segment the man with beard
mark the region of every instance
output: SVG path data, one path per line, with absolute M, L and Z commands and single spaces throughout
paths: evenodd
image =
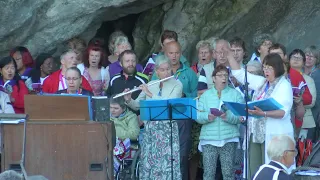
M 123 92 L 126 89 L 132 89 L 136 87 L 138 87 L 142 84 L 144 84 L 148 83 L 148 77 L 145 75 L 141 73 L 136 71 L 136 67 L 137 63 L 136 56 L 135 52 L 131 50 L 124 50 L 119 56 L 120 65 L 122 66 L 122 71 L 112 77 L 109 83 L 109 86 L 106 94 L 109 97 L 114 94 L 118 94 Z M 137 98 L 141 91 L 141 90 L 132 93 L 132 98 L 135 99 Z
M 55 72 L 54 72 L 45 79 L 43 83 L 43 92 L 46 93 L 55 93 L 59 90 L 63 90 L 67 89 L 66 79 L 64 77 L 67 69 L 71 67 L 76 67 L 78 63 L 77 58 L 76 60 L 77 55 L 76 54 L 73 50 L 69 49 L 70 50 L 64 51 L 60 57 L 61 65 L 61 69 Z M 92 92 L 92 89 L 88 81 L 82 75 L 82 88 L 88 91 Z

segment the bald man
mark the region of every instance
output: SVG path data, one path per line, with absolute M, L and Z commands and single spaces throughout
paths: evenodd
M 183 90 L 182 97 L 191 98 L 195 98 L 197 95 L 197 85 L 198 81 L 197 76 L 193 70 L 189 67 L 185 65 L 180 61 L 181 53 L 181 47 L 179 43 L 175 41 L 165 43 L 164 49 L 164 53 L 170 60 L 172 68 L 172 73 L 178 81 L 179 80 L 183 85 Z M 190 151 L 191 145 L 191 135 L 192 120 L 177 120 L 179 130 L 180 152 L 180 158 L 181 162 L 180 162 L 182 178 L 184 180 L 188 180 L 188 156 Z M 152 79 L 154 80 L 159 79 L 154 72 Z

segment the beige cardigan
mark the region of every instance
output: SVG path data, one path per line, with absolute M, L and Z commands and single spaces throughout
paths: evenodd
M 313 79 L 309 76 L 305 74 L 303 74 L 303 76 L 306 82 L 312 96 L 312 103 L 309 105 L 304 106 L 306 111 L 303 118 L 303 123 L 302 128 L 312 128 L 316 127 L 315 121 L 312 113 L 311 109 L 315 104 L 317 94 L 316 92 L 315 83 Z
M 181 82 L 180 81 L 175 79 L 176 78 L 172 78 L 168 80 L 163 82 L 162 93 L 162 95 L 160 96 L 158 95 L 160 90 L 159 83 L 153 85 L 148 87 L 153 96 L 151 97 L 147 96 L 144 92 L 141 92 L 138 97 L 134 100 L 132 99 L 127 105 L 134 110 L 139 110 L 140 106 L 140 100 L 153 99 L 164 99 L 181 98 L 182 96 L 182 90 L 183 86 Z M 148 84 L 155 82 L 156 81 L 150 81 Z

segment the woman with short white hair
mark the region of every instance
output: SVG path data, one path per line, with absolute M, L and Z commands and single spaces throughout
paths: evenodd
M 122 66 L 121 66 L 118 58 L 120 54 L 126 50 L 131 50 L 132 48 L 132 47 L 127 37 L 125 36 L 120 36 L 115 39 L 113 55 L 115 56 L 113 57 L 117 57 L 118 61 L 115 62 L 109 65 L 109 75 L 111 79 L 115 74 L 121 73 L 122 69 Z M 143 71 L 143 67 L 139 64 L 137 64 L 136 67 L 137 72 L 141 72 Z
M 199 77 L 201 71 L 204 66 L 205 65 L 209 63 L 213 60 L 212 57 L 213 53 L 213 49 L 210 44 L 210 42 L 203 40 L 202 40 L 198 42 L 196 46 L 196 49 L 198 53 L 198 59 L 193 66 L 191 66 L 192 69 L 197 75 Z
M 113 55 L 118 56 L 124 51 L 127 50 L 131 50 L 132 48 L 132 47 L 127 37 L 125 36 L 120 36 L 116 38 L 114 45 L 114 50 Z

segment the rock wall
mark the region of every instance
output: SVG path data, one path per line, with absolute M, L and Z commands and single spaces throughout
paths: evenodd
M 320 40 L 317 36 L 320 29 L 320 3 L 316 0 L 200 0 L 159 0 L 155 1 L 147 0 L 97 0 L 93 1 L 83 0 L 12 0 L 8 1 L 0 1 L 0 57 L 7 54 L 12 47 L 19 45 L 27 46 L 34 56 L 41 52 L 54 52 L 58 45 L 75 36 L 79 36 L 87 40 L 93 37 L 103 21 L 111 21 L 127 15 L 143 12 L 136 23 L 133 33 L 135 49 L 141 61 L 151 53 L 159 50 L 159 39 L 161 32 L 165 29 L 175 30 L 178 34 L 183 50 L 183 54 L 191 61 L 196 60 L 195 44 L 200 40 L 215 36 L 230 39 L 235 36 L 243 38 L 247 44 L 250 54 L 252 50 L 252 39 L 254 34 L 262 32 L 271 33 L 277 41 L 287 46 L 289 52 L 294 48 L 302 48 L 312 44 L 319 45 Z
M 272 34 L 277 42 L 284 44 L 287 48 L 289 52 L 295 48 L 304 48 L 309 45 L 313 44 L 320 45 L 320 38 L 316 38 L 320 29 L 320 21 L 318 21 L 320 17 L 320 3 L 316 0 L 213 0 L 177 0 L 172 3 L 168 3 L 164 5 L 156 7 L 142 14 L 136 25 L 136 29 L 133 33 L 136 43 L 140 45 L 135 47 L 142 60 L 146 55 L 158 50 L 159 46 L 159 37 L 162 30 L 167 29 L 174 30 L 178 33 L 180 42 L 182 46 L 184 55 L 191 61 L 196 60 L 196 54 L 195 45 L 200 40 L 215 36 L 227 39 L 238 36 L 244 39 L 251 55 L 253 49 L 252 44 L 252 39 L 254 34 L 263 32 Z
M 75 36 L 80 36 L 87 40 L 93 37 L 103 21 L 109 21 L 131 14 L 139 13 L 154 7 L 169 0 L 158 0 L 154 1 L 146 0 L 97 0 L 93 1 L 85 0 L 12 0 L 8 1 L 0 1 L 0 10 L 1 14 L 0 19 L 0 56 L 7 55 L 9 50 L 13 47 L 19 45 L 25 46 L 35 55 L 41 52 L 48 52 L 55 49 L 58 45 Z

